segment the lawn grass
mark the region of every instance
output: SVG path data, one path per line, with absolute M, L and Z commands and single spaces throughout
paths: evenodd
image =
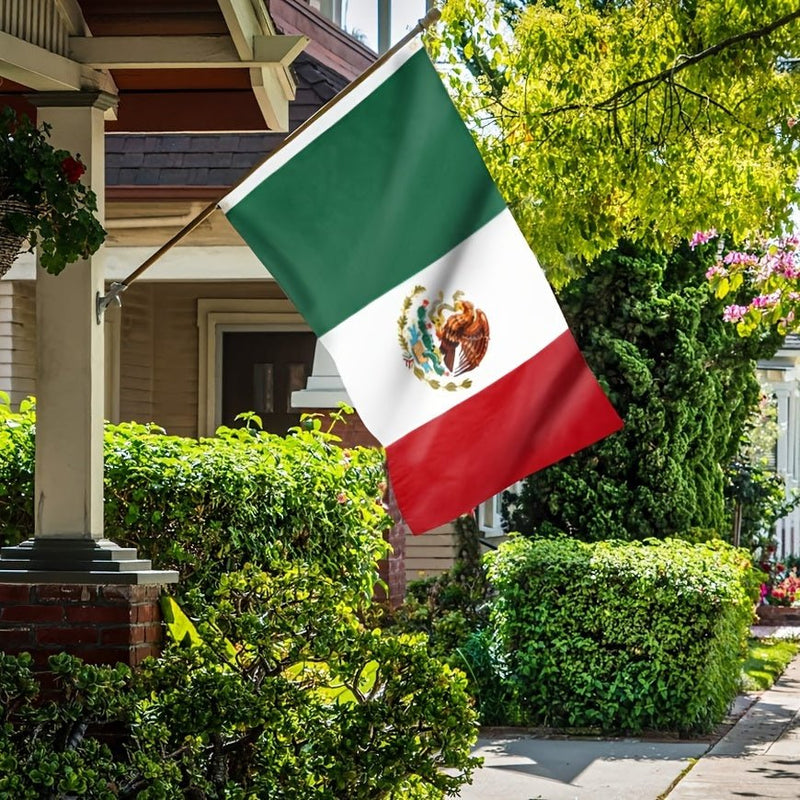
M 742 666 L 742 691 L 759 691 L 769 688 L 781 674 L 797 652 L 800 647 L 800 642 L 778 639 L 759 639 L 751 638 L 748 643 L 748 652 Z

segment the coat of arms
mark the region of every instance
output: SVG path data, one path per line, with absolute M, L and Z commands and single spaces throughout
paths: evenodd
M 464 291 L 456 291 L 448 304 L 441 290 L 433 301 L 426 296 L 427 288 L 417 285 L 404 301 L 403 312 L 398 321 L 398 336 L 405 364 L 417 378 L 426 382 L 433 388 L 451 391 L 472 386 L 469 377 L 458 381 L 453 380 L 477 367 L 485 356 L 489 342 L 489 324 L 485 313 L 468 300 L 463 299 Z

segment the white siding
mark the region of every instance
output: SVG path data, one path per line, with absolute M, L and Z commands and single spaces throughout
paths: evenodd
M 456 553 L 456 541 L 453 525 L 449 523 L 424 534 L 416 536 L 410 534 L 406 536 L 405 547 L 405 566 L 407 582 L 438 575 L 450 569 L 454 564 Z
M 0 281 L 0 388 L 9 394 L 12 405 L 16 405 L 27 396 L 35 395 L 36 332 L 35 323 L 35 286 L 34 282 Z

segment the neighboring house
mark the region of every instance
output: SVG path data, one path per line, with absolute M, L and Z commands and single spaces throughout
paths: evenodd
M 786 482 L 787 494 L 800 489 L 800 335 L 788 335 L 784 345 L 773 358 L 758 363 L 758 372 L 761 382 L 774 397 L 777 408 L 778 436 L 772 465 Z M 796 508 L 789 515 L 778 522 L 775 531 L 777 545 L 776 558 L 781 559 L 789 555 L 800 555 L 800 508 Z
M 281 433 L 299 420 L 300 411 L 332 408 L 347 398 L 333 364 L 297 311 L 218 211 L 153 266 L 122 295 L 122 307 L 106 311 L 106 417 L 111 420 L 155 421 L 173 435 L 210 436 L 220 424 L 232 424 L 237 413 L 250 409 L 262 415 L 266 429 Z M 253 132 L 198 134 L 112 132 L 106 133 L 106 280 L 122 280 L 208 204 L 218 198 L 282 141 L 285 134 Z M 289 106 L 289 129 L 295 129 L 373 62 L 376 54 L 300 0 L 272 0 L 269 7 L 276 28 L 283 34 L 305 34 L 311 41 L 291 66 L 297 94 Z M 15 403 L 36 392 L 35 365 L 36 341 L 34 259 L 23 255 L 0 283 L 0 386 Z M 402 592 L 406 580 L 439 573 L 452 566 L 455 551 L 451 525 L 419 537 L 394 538 L 395 555 L 386 571 L 394 594 Z M 339 432 L 349 445 L 375 442 L 357 419 Z M 500 533 L 497 515 L 491 503 L 484 509 L 490 534 Z M 325 214 L 325 208 L 309 207 L 308 215 Z M 150 120 L 147 128 L 158 130 L 157 120 Z

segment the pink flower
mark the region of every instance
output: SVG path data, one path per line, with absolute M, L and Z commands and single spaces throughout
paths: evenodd
M 698 245 L 703 244 L 718 236 L 717 230 L 714 227 L 706 231 L 696 231 L 693 235 L 689 243 L 691 249 L 695 249 Z
M 726 322 L 737 322 L 741 320 L 748 311 L 748 307 L 734 304 L 725 308 L 723 312 L 723 320 Z
M 789 128 L 793 128 L 797 123 L 797 119 L 792 117 L 791 117 L 787 119 L 787 125 Z
M 754 255 L 738 251 L 731 251 L 726 254 L 723 260 L 725 264 L 731 264 L 754 265 L 758 263 L 757 259 Z
M 712 278 L 717 275 L 722 278 L 727 277 L 729 272 L 719 262 L 708 269 L 705 275 L 706 279 L 710 280 Z
M 346 494 L 343 492 L 341 492 L 337 494 L 337 502 L 340 504 L 344 504 L 348 502 L 348 498 Z
M 759 295 L 753 298 L 750 304 L 750 308 L 761 310 L 774 307 L 780 300 L 781 296 L 780 291 L 776 291 L 766 295 Z

